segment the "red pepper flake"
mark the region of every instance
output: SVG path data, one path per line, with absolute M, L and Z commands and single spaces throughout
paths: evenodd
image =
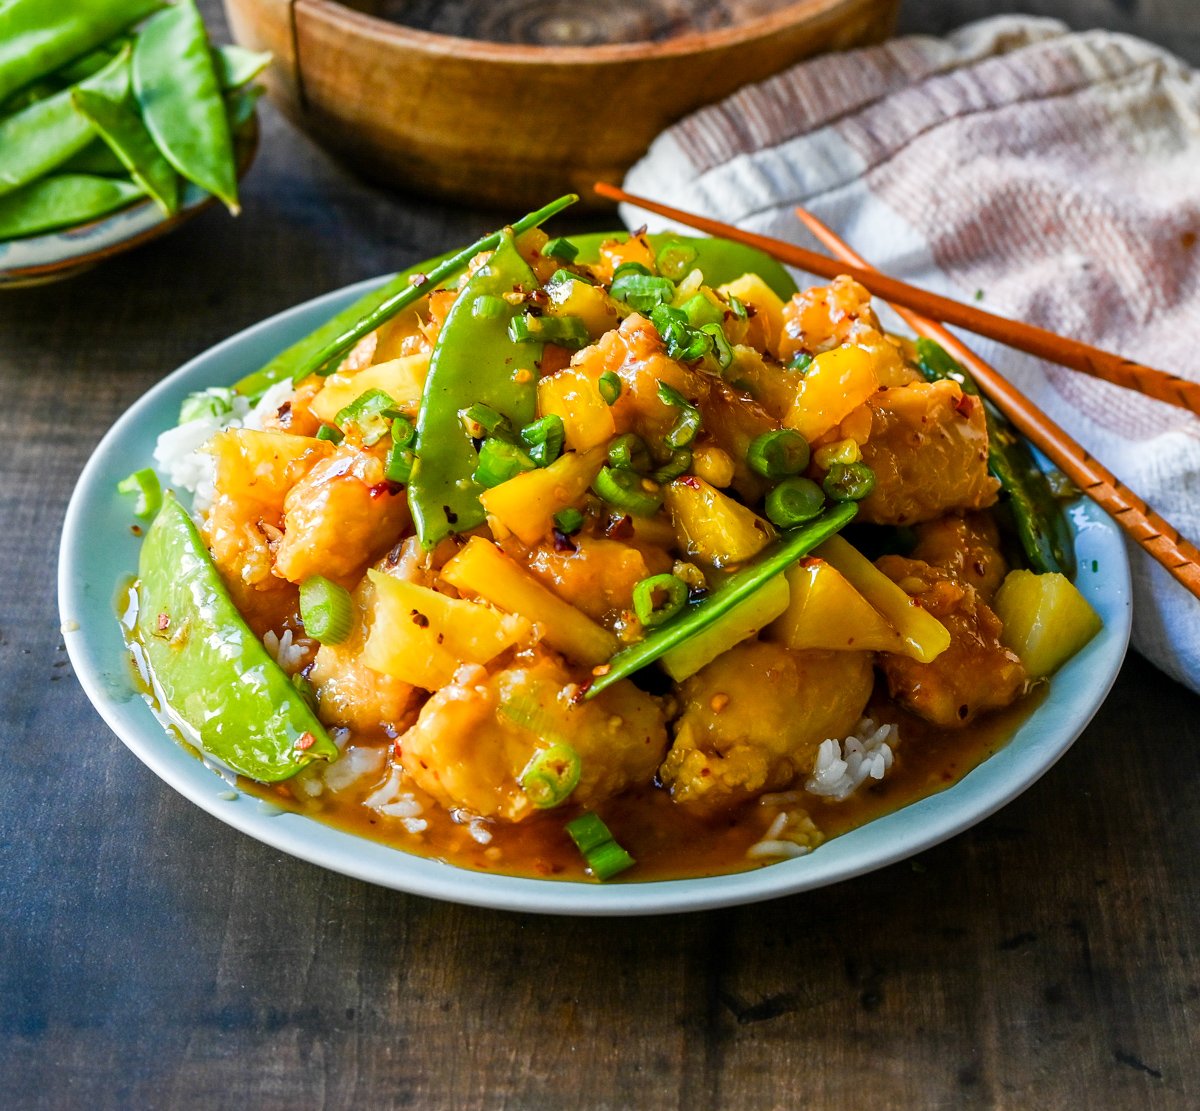
M 290 428 L 292 423 L 292 403 L 290 399 L 282 403 L 277 411 L 277 418 L 283 427 Z
M 804 556 L 800 562 L 800 566 L 807 569 L 822 564 L 824 561 L 818 557 L 812 556 Z
M 963 393 L 955 404 L 955 410 L 962 416 L 969 419 L 974 411 L 976 403 L 976 399 L 969 394 Z
M 297 740 L 294 745 L 297 750 L 304 751 L 310 748 L 315 744 L 316 740 L 315 736 L 310 732 L 305 731 Z
M 613 539 L 630 539 L 634 534 L 634 530 L 632 516 L 627 514 L 611 522 L 605 530 L 606 537 Z
M 385 562 L 388 567 L 395 567 L 399 562 L 402 554 L 403 546 L 403 542 L 398 542 L 388 553 L 385 558 Z
M 142 529 L 139 525 L 135 524 L 130 526 L 130 530 L 133 535 L 140 537 L 142 534 Z
M 457 513 L 453 511 L 449 505 L 443 505 L 443 512 L 446 519 L 449 524 L 453 524 L 457 523 L 458 519 Z
M 577 546 L 566 533 L 558 528 L 553 528 L 552 533 L 553 541 L 555 550 L 559 552 L 573 552 L 577 550 Z
M 423 273 L 416 273 L 410 277 L 409 282 L 410 286 L 420 286 L 426 284 L 429 280 L 428 276 Z
M 430 623 L 429 618 L 425 615 L 414 609 L 411 613 L 412 622 L 420 628 L 427 628 Z
M 574 693 L 570 698 L 571 704 L 581 704 L 591 687 L 593 681 L 590 679 L 585 682 L 577 686 Z
M 398 494 L 404 489 L 403 485 L 385 480 L 385 481 L 372 485 L 369 489 L 369 496 L 373 499 L 377 499 L 386 496 L 390 497 Z
M 170 618 L 168 614 L 164 612 L 159 612 L 157 619 L 157 630 L 164 633 L 170 626 Z
M 701 489 L 701 484 L 699 479 L 692 475 L 686 475 L 678 480 L 684 485 L 691 489 Z

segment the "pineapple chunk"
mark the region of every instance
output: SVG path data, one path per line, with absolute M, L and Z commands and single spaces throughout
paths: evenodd
M 663 654 L 661 661 L 663 667 L 676 682 L 681 682 L 742 641 L 752 636 L 778 618 L 788 609 L 790 592 L 787 580 L 781 573 L 768 580 L 759 588 L 710 625 Z
M 311 409 L 320 420 L 331 423 L 335 420 L 337 413 L 370 389 L 379 389 L 386 393 L 399 408 L 415 408 L 420 402 L 429 366 L 430 357 L 428 353 L 419 353 L 374 364 L 362 370 L 349 374 L 338 372 L 328 377 L 323 388 L 312 401 Z
M 718 568 L 748 560 L 765 547 L 775 535 L 771 525 L 747 508 L 699 478 L 690 477 L 669 483 L 664 492 L 664 501 L 670 513 L 682 550 Z
M 482 493 L 480 499 L 487 513 L 526 544 L 532 546 L 548 535 L 551 530 L 555 513 L 579 501 L 587 491 L 603 465 L 604 455 L 599 449 L 582 454 L 569 452 L 547 467 L 522 473 Z
M 597 339 L 606 332 L 618 326 L 622 318 L 629 310 L 617 302 L 602 288 L 576 279 L 553 283 L 546 288 L 550 299 L 548 314 L 555 316 L 572 316 L 580 318 L 592 339 Z
M 1001 640 L 1019 656 L 1030 678 L 1041 678 L 1051 674 L 1086 645 L 1102 629 L 1102 621 L 1077 588 L 1060 573 L 1037 574 L 1027 570 L 1014 570 L 1007 575 L 993 602 L 993 607 L 1003 624 Z
M 335 449 L 332 444 L 315 438 L 276 431 L 235 428 L 216 433 L 202 449 L 216 458 L 216 484 L 222 502 L 246 516 L 251 506 L 259 512 L 269 509 L 282 514 L 285 495 L 317 462 L 332 455 Z
M 535 623 L 547 644 L 574 660 L 592 666 L 606 662 L 616 652 L 618 645 L 615 636 L 555 594 L 491 543 L 481 537 L 471 537 L 463 549 L 442 568 L 441 577 L 459 590 L 480 596 L 502 609 Z
M 810 443 L 829 431 L 879 389 L 875 354 L 867 349 L 855 346 L 842 346 L 818 355 L 798 385 L 795 398 L 784 420 L 785 426 L 798 430 Z
M 462 663 L 485 664 L 507 648 L 517 644 L 528 644 L 535 639 L 531 623 L 523 617 L 504 613 L 480 603 L 449 597 L 429 588 L 395 578 L 372 569 L 367 572 L 375 588 L 369 623 L 370 629 L 361 659 L 369 668 L 428 690 L 437 690 L 451 682 L 455 672 Z
M 814 554 L 825 560 L 837 570 L 893 625 L 904 641 L 903 654 L 923 663 L 929 663 L 947 649 L 951 642 L 951 635 L 944 625 L 924 609 L 843 538 L 835 535 L 814 550 Z
M 719 287 L 719 292 L 726 296 L 733 296 L 755 310 L 748 342 L 770 352 L 776 352 L 783 325 L 783 301 L 758 274 L 747 273 L 734 281 Z M 761 335 L 755 335 L 756 330 L 761 330 Z
M 563 420 L 566 447 L 573 451 L 586 451 L 604 443 L 615 435 L 616 427 L 612 410 L 600 394 L 597 383 L 598 375 L 594 378 L 581 366 L 571 365 L 543 379 L 538 383 L 538 410 L 541 415 L 556 414 Z
M 904 639 L 895 629 L 838 570 L 823 560 L 811 558 L 795 565 L 786 572 L 790 593 L 790 606 L 768 631 L 768 638 L 794 649 L 869 650 L 908 654 Z

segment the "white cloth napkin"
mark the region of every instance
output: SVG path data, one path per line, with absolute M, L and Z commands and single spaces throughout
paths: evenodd
M 626 190 L 779 238 L 814 245 L 791 210 L 800 203 L 836 230 L 874 265 L 899 278 L 1096 344 L 1182 376 L 1200 380 L 1200 75 L 1163 50 L 1127 36 L 1098 31 L 1073 33 L 1057 21 L 1002 16 L 968 26 L 944 39 L 912 37 L 804 63 L 687 117 L 659 136 L 625 179 Z M 967 335 L 966 341 L 1193 541 L 1200 541 L 1200 420 L 1180 410 Z M 1134 588 L 1134 646 L 1168 674 L 1200 692 L 1200 604 L 1131 542 Z M 631 207 L 622 212 L 628 226 L 666 227 L 661 219 Z

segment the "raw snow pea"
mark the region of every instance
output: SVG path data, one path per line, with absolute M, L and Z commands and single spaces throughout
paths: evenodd
M 288 778 L 315 760 L 335 760 L 339 752 L 291 679 L 271 657 L 235 608 L 192 520 L 169 492 L 143 543 L 139 560 L 137 636 L 165 712 L 183 727 L 186 739 L 234 770 L 267 784 Z
M 983 403 L 988 433 L 988 468 L 1006 493 L 1016 532 L 1031 568 L 1040 573 L 1058 572 L 1074 579 L 1076 567 L 1073 539 L 1070 527 L 1044 473 L 1038 466 L 1029 447 L 1003 415 L 982 397 L 975 382 L 963 366 L 954 359 L 936 342 L 924 338 L 917 341 L 918 365 L 927 380 L 951 379 L 960 385 L 964 393 Z
M 96 138 L 89 145 L 56 168 L 57 172 L 107 176 L 126 176 L 126 168 L 108 145 L 101 138 Z
M 172 215 L 178 208 L 179 192 L 177 175 L 155 144 L 140 117 L 129 107 L 128 100 L 121 101 L 81 88 L 72 93 L 74 105 L 89 121 L 139 186 L 156 202 L 166 215 Z
M 236 88 L 224 94 L 225 106 L 231 131 L 236 133 L 252 118 L 256 103 L 265 90 L 260 85 L 252 85 Z
M 618 681 L 631 675 L 662 657 L 666 652 L 707 628 L 773 578 L 844 527 L 856 516 L 857 506 L 853 503 L 845 503 L 830 509 L 814 520 L 786 533 L 740 570 L 732 574 L 715 590 L 671 620 L 655 628 L 641 641 L 618 652 L 609 663 L 607 671 L 593 680 L 584 697 L 589 699 Z
M 181 175 L 222 200 L 233 214 L 239 212 L 236 171 L 230 127 L 218 83 L 206 32 L 194 0 L 182 0 L 151 18 L 138 34 L 133 51 L 133 87 L 148 131 L 167 160 Z
M 225 92 L 241 88 L 261 74 L 272 61 L 272 55 L 268 52 L 256 52 L 234 45 L 223 45 L 213 48 L 212 53 L 214 70 L 220 89 Z
M 479 455 L 459 412 L 476 402 L 490 407 L 508 419 L 512 427 L 521 428 L 532 422 L 536 414 L 537 364 L 544 348 L 541 343 L 513 341 L 509 333 L 509 322 L 521 308 L 502 300 L 505 294 L 538 289 L 537 278 L 516 249 L 512 228 L 503 230 L 499 244 L 482 267 L 475 272 L 452 305 L 434 347 L 417 422 L 416 463 L 408 488 L 409 504 L 420 541 L 427 549 L 449 534 L 465 531 L 482 523 L 486 515 L 480 500 L 482 486 L 473 478 Z M 507 310 L 496 316 L 476 316 L 472 308 L 480 297 L 499 297 Z
M 77 109 L 72 99 L 72 88 L 43 99 L 0 121 L 0 195 L 9 192 L 33 181 L 54 169 L 89 145 L 95 136 L 91 124 Z M 128 93 L 130 52 L 127 46 L 99 71 L 75 87 L 120 99 Z
M 99 47 L 121 31 L 162 6 L 162 0 L 5 0 L 0 6 L 0 102 L 22 87 L 57 70 Z
M 142 188 L 129 180 L 80 174 L 60 174 L 44 177 L 0 198 L 0 240 L 11 239 L 66 227 L 72 227 L 105 215 L 128 204 L 144 195 Z

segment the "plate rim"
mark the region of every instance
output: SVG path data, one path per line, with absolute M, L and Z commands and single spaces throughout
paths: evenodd
M 120 581 L 98 582 L 101 569 L 91 562 L 97 518 L 132 523 L 127 504 L 119 502 L 114 483 L 134 468 L 121 462 L 133 455 L 145 466 L 161 423 L 148 422 L 147 414 L 176 402 L 191 389 L 231 383 L 353 301 L 388 281 L 391 275 L 361 281 L 302 302 L 251 325 L 194 356 L 137 398 L 99 441 L 79 476 L 63 520 L 58 567 L 58 602 L 63 639 L 75 674 L 94 708 L 125 746 L 163 781 L 215 818 L 277 850 L 335 872 L 410 894 L 498 910 L 584 916 L 631 916 L 708 910 L 797 894 L 878 870 L 925 851 L 985 819 L 1028 789 L 1066 753 L 1102 704 L 1118 675 L 1131 633 L 1131 591 L 1128 555 L 1118 528 L 1095 504 L 1080 498 L 1068 511 L 1085 560 L 1104 559 L 1104 572 L 1085 584 L 1105 619 L 1105 628 L 1081 653 L 1066 664 L 1043 701 L 1019 728 L 1008 744 L 950 787 L 830 840 L 814 854 L 731 875 L 609 884 L 518 877 L 470 870 L 368 840 L 303 815 L 281 810 L 239 790 L 231 800 L 228 785 L 166 732 L 131 683 L 104 666 L 116 635 L 124 663 L 116 610 Z M 90 612 L 108 615 L 108 627 L 92 634 L 82 619 Z M 251 366 L 237 366 L 237 353 L 258 348 L 266 353 Z M 112 546 L 100 563 L 123 559 Z M 131 580 L 136 563 L 124 570 Z

